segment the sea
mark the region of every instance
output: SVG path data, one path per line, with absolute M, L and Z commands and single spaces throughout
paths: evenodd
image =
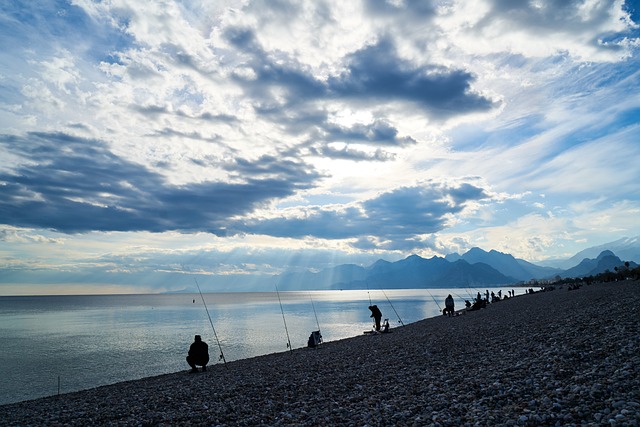
M 446 289 L 354 290 L 178 294 L 44 296 L 0 296 L 0 405 L 87 389 L 109 384 L 163 374 L 189 370 L 185 360 L 188 348 L 197 333 L 209 344 L 210 364 L 223 363 L 307 346 L 307 341 L 312 331 L 320 330 L 324 343 L 364 334 L 374 327 L 368 306 L 376 303 L 393 328 L 440 315 L 447 295 L 452 294 L 457 308 L 464 308 L 464 300 L 471 300 L 480 289 Z M 506 288 L 488 288 L 489 292 L 507 294 Z M 517 295 L 525 293 L 525 288 L 512 288 Z

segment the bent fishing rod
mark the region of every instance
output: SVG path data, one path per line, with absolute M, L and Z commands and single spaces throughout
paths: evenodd
M 318 332 L 320 332 L 320 327 L 317 315 L 313 301 L 312 296 L 311 298 L 311 294 L 309 291 L 309 296 L 311 303 L 314 314 L 316 321 L 318 329 Z
M 287 346 L 289 349 L 291 354 L 292 350 L 288 330 L 285 317 L 281 300 L 277 284 L 274 284 L 279 302 L 283 320 L 284 325 L 287 338 Z
M 393 310 L 402 326 L 405 326 L 401 318 L 395 309 L 395 308 L 391 302 L 387 295 L 383 289 L 380 289 L 384 295 L 389 304 Z M 366 282 L 368 292 L 369 294 L 369 289 L 368 280 L 364 281 Z M 371 304 L 371 300 L 369 295 L 370 306 Z
M 405 326 L 402 320 L 397 312 L 394 307 L 384 290 L 381 289 L 385 297 L 392 308 L 402 326 Z
M 442 309 L 440 305 L 435 298 L 427 288 L 427 291 L 434 301 L 438 307 L 440 311 L 441 313 L 442 311 Z
M 372 303 L 368 282 L 368 280 L 365 280 L 366 288 L 367 286 L 367 291 L 369 302 L 369 308 L 372 307 L 373 304 Z M 375 324 L 374 322 L 374 326 L 375 328 Z
M 453 294 L 461 300 L 464 300 L 462 301 L 466 300 L 466 297 L 463 297 L 461 296 L 457 293 L 453 292 Z
M 222 348 L 215 329 L 209 312 L 204 298 L 198 283 L 195 277 L 194 276 L 194 280 L 197 286 L 200 295 L 204 306 L 211 326 L 217 343 L 220 351 L 220 355 L 219 360 L 222 359 L 226 367 L 226 360 L 224 356 Z

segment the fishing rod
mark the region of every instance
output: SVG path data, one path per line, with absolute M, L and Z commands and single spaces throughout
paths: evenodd
M 457 293 L 453 292 L 453 294 L 457 296 L 459 299 L 464 300 L 467 298 L 461 296 Z
M 320 332 L 320 327 L 317 315 L 313 301 L 312 296 L 311 298 L 311 293 L 309 293 L 309 297 L 311 302 L 312 307 L 316 321 L 318 329 L 318 332 Z
M 372 306 L 372 302 L 371 300 L 369 288 L 368 284 L 368 280 L 365 282 L 367 287 L 367 292 L 369 300 L 369 306 Z
M 217 343 L 220 351 L 220 355 L 219 360 L 223 360 L 223 361 L 226 366 L 226 360 L 224 356 L 222 348 L 215 329 L 209 312 L 204 298 L 196 278 L 194 276 L 194 280 L 197 286 L 200 295 L 204 306 L 208 316 L 209 321 L 211 326 Z
M 442 312 L 442 308 L 441 307 L 435 298 L 427 288 L 427 291 L 434 301 L 438 307 L 440 311 L 441 312 Z
M 381 289 L 385 297 L 392 308 L 402 326 L 405 326 L 402 320 L 397 312 L 394 307 L 384 290 Z
M 284 325 L 286 334 L 287 336 L 287 346 L 289 349 L 292 353 L 292 349 L 291 345 L 288 331 L 284 313 L 282 303 L 280 297 L 279 291 L 277 285 L 278 284 L 274 284 L 279 302 L 281 310 Z
M 468 288 L 464 288 L 466 292 L 469 296 L 471 300 L 474 300 L 475 298 L 471 291 L 470 293 L 470 288 L 466 287 Z
M 366 288 L 367 286 L 367 291 L 369 302 L 369 307 L 372 307 L 372 302 L 369 289 L 368 280 L 365 280 Z M 375 322 L 374 324 L 374 329 L 375 327 Z

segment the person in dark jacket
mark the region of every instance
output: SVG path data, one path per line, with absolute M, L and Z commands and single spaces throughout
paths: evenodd
M 382 314 L 377 305 L 373 305 L 368 307 L 371 311 L 372 313 L 370 317 L 373 317 L 375 321 L 375 327 L 376 331 L 380 331 L 381 327 L 381 322 Z
M 445 305 L 444 314 L 449 316 L 450 317 L 455 315 L 455 305 L 454 300 L 451 294 L 449 294 L 445 300 Z
M 206 371 L 206 366 L 209 361 L 208 345 L 202 340 L 200 335 L 195 335 L 194 342 L 190 346 L 188 354 L 186 360 L 189 365 L 192 369 L 191 372 L 194 373 L 198 372 L 197 365 L 202 366 L 202 372 Z

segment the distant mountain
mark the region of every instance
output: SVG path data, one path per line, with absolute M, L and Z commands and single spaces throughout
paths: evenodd
M 608 249 L 600 253 L 595 259 L 585 258 L 577 265 L 561 273 L 560 276 L 564 278 L 583 277 L 595 275 L 608 271 L 613 272 L 617 268 L 623 267 L 625 262 Z M 631 261 L 629 266 L 634 269 L 637 265 L 637 264 Z
M 625 263 L 610 250 L 601 251 L 593 258 L 584 258 L 570 265 L 568 269 L 564 269 L 540 266 L 495 250 L 486 251 L 476 247 L 461 255 L 456 253 L 448 255 L 444 258 L 435 256 L 428 259 L 413 255 L 395 262 L 379 260 L 367 267 L 350 264 L 345 264 L 315 272 L 308 271 L 282 274 L 275 279 L 279 290 L 351 289 L 383 288 L 387 289 L 457 287 L 485 287 L 495 285 L 504 285 L 534 279 L 544 279 L 556 277 L 581 277 L 595 275 L 621 266 Z M 614 243 L 632 253 L 636 239 L 622 239 Z M 590 249 L 582 252 L 587 253 Z
M 568 259 L 560 259 L 546 260 L 545 265 L 551 266 L 556 268 L 567 269 L 575 266 L 585 259 L 594 259 L 598 257 L 600 253 L 606 250 L 610 250 L 623 260 L 632 261 L 640 264 L 640 236 L 629 238 L 622 238 L 618 240 L 601 245 L 591 247 L 583 250 Z
M 485 263 L 477 263 L 471 264 L 464 260 L 450 262 L 441 257 L 423 258 L 417 255 L 412 255 L 404 259 L 394 262 L 380 260 L 368 267 L 362 267 L 354 265 L 342 265 L 317 272 L 291 273 L 280 276 L 278 283 L 279 289 L 354 289 L 383 288 L 388 289 L 487 286 L 513 283 L 518 281 L 512 277 L 508 277 Z
M 527 281 L 533 279 L 539 279 L 551 277 L 561 272 L 563 270 L 554 268 L 538 266 L 527 261 L 516 258 L 509 254 L 502 253 L 494 250 L 487 252 L 479 248 L 475 247 L 464 254 L 460 255 L 456 253 L 448 255 L 444 258 L 450 261 L 460 260 L 464 260 L 471 264 L 483 263 L 492 267 L 504 275 L 517 279 L 517 281 Z
M 579 252 L 568 260 L 572 266 L 586 258 L 596 258 L 604 251 L 608 250 L 612 252 L 620 258 L 624 260 L 640 263 L 640 235 L 632 238 L 624 238 L 605 244 L 589 248 Z

